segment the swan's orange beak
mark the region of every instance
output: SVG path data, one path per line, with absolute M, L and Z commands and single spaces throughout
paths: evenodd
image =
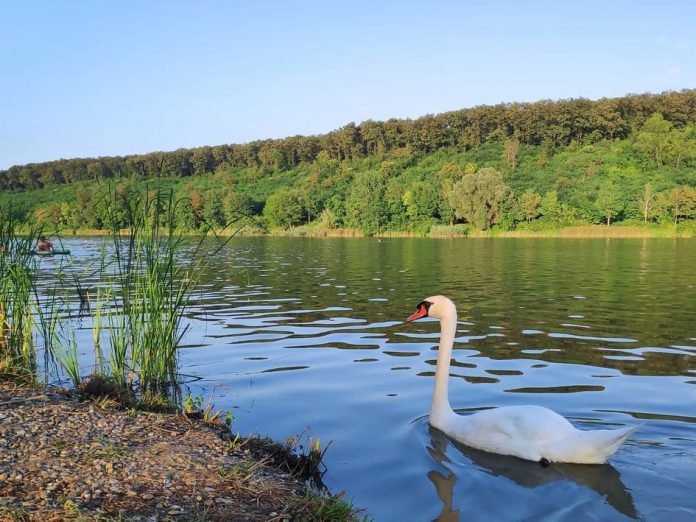
M 414 321 L 428 315 L 428 311 L 427 307 L 423 304 L 420 304 L 415 312 L 409 316 L 406 320 L 408 322 Z

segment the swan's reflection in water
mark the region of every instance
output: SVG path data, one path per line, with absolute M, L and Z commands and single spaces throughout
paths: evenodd
M 554 464 L 545 468 L 536 463 L 512 457 L 488 453 L 462 445 L 435 428 L 428 426 L 430 437 L 430 444 L 427 449 L 431 456 L 447 470 L 447 475 L 435 470 L 428 472 L 428 478 L 433 484 L 444 508 L 436 520 L 447 522 L 460 520 L 461 510 L 455 509 L 454 488 L 457 478 L 454 472 L 450 471 L 451 462 L 446 453 L 448 445 L 452 445 L 482 471 L 496 477 L 504 477 L 525 488 L 534 489 L 558 481 L 570 481 L 594 491 L 618 512 L 632 519 L 639 518 L 631 495 L 622 482 L 618 471 L 609 464 L 598 465 Z

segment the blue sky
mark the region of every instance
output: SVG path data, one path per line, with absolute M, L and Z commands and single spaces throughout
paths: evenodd
M 578 97 L 591 99 L 696 87 L 696 1 L 479 1 L 467 0 L 235 1 L 25 0 L 0 3 L 0 167 L 65 158 L 120 155 L 329 132 L 350 122 L 421 116 L 483 104 Z

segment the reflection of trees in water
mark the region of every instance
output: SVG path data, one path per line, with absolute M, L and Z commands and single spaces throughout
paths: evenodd
M 558 363 L 581 364 L 617 370 L 626 375 L 685 375 L 694 365 L 695 356 L 677 353 L 671 348 L 661 347 L 659 342 L 649 351 L 642 351 L 638 355 L 630 350 L 646 346 L 645 341 L 635 342 L 605 342 L 575 338 L 550 338 L 545 334 L 516 336 L 514 331 L 506 331 L 505 344 L 494 338 L 487 338 L 467 346 L 483 350 L 492 360 L 527 359 Z M 665 344 L 663 339 L 660 344 Z
M 554 463 L 549 467 L 542 467 L 538 463 L 526 461 L 515 457 L 494 454 L 467 447 L 450 438 L 440 431 L 429 426 L 430 444 L 427 449 L 431 456 L 441 465 L 449 470 L 450 459 L 446 455 L 447 445 L 452 445 L 473 463 L 486 473 L 495 477 L 505 477 L 519 486 L 532 489 L 559 481 L 569 481 L 592 490 L 605 499 L 607 503 L 620 513 L 632 519 L 639 518 L 631 495 L 622 482 L 618 471 L 611 464 L 595 465 L 563 464 Z M 456 474 L 450 471 L 447 476 L 438 471 L 430 470 L 428 477 L 435 487 L 438 496 L 444 506 L 437 520 L 446 521 L 459 520 L 460 511 L 455 509 L 454 486 L 457 479 Z
M 443 242 L 413 239 L 386 239 L 380 242 L 367 238 L 336 239 L 264 238 L 235 238 L 223 255 L 215 257 L 201 282 L 206 288 L 205 304 L 213 307 L 216 299 L 229 308 L 233 297 L 259 300 L 285 298 L 301 299 L 301 304 L 283 303 L 281 311 L 316 309 L 319 313 L 302 313 L 302 322 L 325 318 L 327 304 L 351 309 L 342 313 L 371 323 L 398 320 L 423 293 L 423 281 L 440 282 L 435 286 L 456 301 L 468 335 L 476 337 L 466 344 L 458 343 L 455 347 L 479 350 L 492 360 L 539 360 L 552 363 L 573 363 L 620 371 L 624 375 L 684 375 L 694 367 L 695 356 L 682 349 L 679 354 L 672 346 L 684 344 L 694 311 L 693 291 L 680 291 L 694 280 L 690 260 L 694 250 L 653 241 L 645 254 L 640 244 L 624 242 L 541 240 L 528 239 L 523 241 L 487 240 Z M 382 330 L 390 342 L 403 341 L 396 330 Z M 504 337 L 490 336 L 493 324 Z M 367 298 L 389 299 L 376 305 Z M 633 354 L 632 349 L 650 347 Z M 539 334 L 522 333 L 531 329 Z M 586 299 L 575 299 L 581 293 Z

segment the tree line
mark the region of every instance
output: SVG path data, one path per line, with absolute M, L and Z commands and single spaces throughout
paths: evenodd
M 414 119 L 392 119 L 383 122 L 367 120 L 358 125 L 351 123 L 335 131 L 320 136 L 294 136 L 276 140 L 261 140 L 239 145 L 232 144 L 118 157 L 79 158 L 16 166 L 0 171 L 0 189 L 32 189 L 54 184 L 100 179 L 119 178 L 132 175 L 144 177 L 187 177 L 208 174 L 227 168 L 254 168 L 266 171 L 285 170 L 314 162 L 321 151 L 336 161 L 382 155 L 403 148 L 421 155 L 452 147 L 462 150 L 476 148 L 487 142 L 513 138 L 521 144 L 542 146 L 551 149 L 576 143 L 584 144 L 626 139 L 638 130 L 652 114 L 659 113 L 677 129 L 696 123 L 696 89 L 677 92 L 635 95 L 591 101 L 583 98 L 554 101 L 547 100 L 531 103 L 510 103 L 464 109 Z
M 266 163 L 257 159 L 234 160 L 230 155 L 219 163 L 203 161 L 216 150 L 241 150 L 255 145 L 211 147 L 120 158 L 103 158 L 81 165 L 92 174 L 69 184 L 53 183 L 43 188 L 0 193 L 0 205 L 12 203 L 23 219 L 41 219 L 55 229 L 110 228 L 124 224 L 127 206 L 137 191 L 172 191 L 177 209 L 168 218 L 178 227 L 190 231 L 223 227 L 243 215 L 255 216 L 258 223 L 271 227 L 357 228 L 369 234 L 392 230 L 406 230 L 425 233 L 434 226 L 465 226 L 477 229 L 530 229 L 589 223 L 666 223 L 692 226 L 696 221 L 696 160 L 695 91 L 635 96 L 592 102 L 580 100 L 475 108 L 411 121 L 367 122 L 318 137 L 299 137 L 258 144 L 316 143 L 316 149 L 290 162 Z M 480 124 L 488 129 L 478 144 L 469 143 L 473 132 L 434 132 L 456 116 L 473 120 L 472 114 L 490 114 L 490 120 L 481 117 Z M 351 148 L 325 148 L 329 136 L 341 135 L 351 128 Z M 396 145 L 387 129 L 401 125 L 409 139 Z M 522 114 L 537 114 L 538 127 L 522 125 Z M 365 138 L 376 129 L 391 138 L 376 141 Z M 35 165 L 52 170 L 59 161 Z M 608 135 L 606 121 L 612 121 L 617 125 Z M 601 126 L 579 125 L 589 121 L 605 122 Z M 608 118 L 607 105 L 620 117 Z M 433 125 L 417 139 L 426 122 Z M 75 165 L 88 160 L 64 160 Z M 506 120 L 505 132 L 498 124 Z

